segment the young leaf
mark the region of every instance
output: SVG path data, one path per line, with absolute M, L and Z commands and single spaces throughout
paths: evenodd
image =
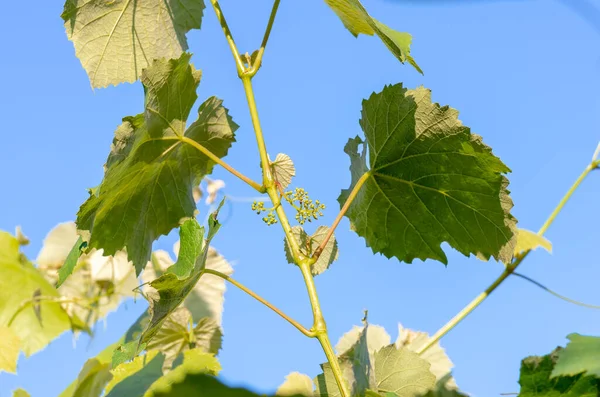
M 26 391 L 23 389 L 20 388 L 13 391 L 13 397 L 30 397 L 30 394 Z
M 552 372 L 551 377 L 564 376 L 572 376 L 583 373 L 584 376 L 589 375 L 593 375 L 600 379 L 600 337 L 586 336 L 574 333 L 567 336 L 570 341 L 566 348 L 558 352 L 558 360 Z
M 299 395 L 307 397 L 314 397 L 314 385 L 310 377 L 304 374 L 297 372 L 292 372 L 286 376 L 284 383 L 278 388 L 276 392 L 277 396 L 284 396 Z
M 506 263 L 512 260 L 516 220 L 509 213 L 512 203 L 507 190 L 508 181 L 502 174 L 510 171 L 483 142 L 457 119 L 457 111 L 431 102 L 430 91 L 422 87 L 415 90 L 407 90 L 399 84 L 385 87 L 383 91 L 364 101 L 360 123 L 365 133 L 365 142 L 358 137 L 349 140 L 345 148 L 351 159 L 352 182 L 350 188 L 342 191 L 338 199 L 341 206 L 345 203 L 354 187 L 364 182 L 346 213 L 353 230 L 363 237 L 374 252 L 410 263 L 414 258 L 438 260 L 446 264 L 448 259 L 440 246 L 445 241 L 465 255 L 479 254 L 487 259 L 491 256 Z M 363 144 L 362 154 L 357 149 Z
M 112 375 L 110 372 L 110 364 L 102 363 L 95 359 L 89 359 L 85 364 L 78 377 L 77 383 L 73 393 L 73 397 L 101 397 L 106 384 L 112 379 Z
M 46 281 L 42 275 L 32 264 L 21 258 L 18 240 L 6 232 L 0 230 L 0 327 L 4 326 L 9 328 L 21 341 L 21 348 L 27 357 L 40 350 L 65 331 L 71 329 L 71 322 L 68 316 L 59 303 L 42 299 L 39 303 L 43 316 L 43 327 L 36 317 L 32 299 L 38 289 L 41 296 L 50 299 L 58 299 L 59 295 L 55 288 Z
M 317 376 L 314 380 L 316 387 L 315 396 L 324 397 L 342 397 L 335 379 L 333 372 L 329 363 L 325 363 L 321 365 L 323 373 Z M 344 379 L 351 388 L 351 390 L 354 390 L 356 381 L 355 382 L 352 362 L 347 357 L 343 357 L 338 359 L 338 360 L 342 373 Z
M 407 349 L 397 349 L 393 344 L 380 350 L 375 353 L 375 375 L 377 379 L 377 391 L 386 391 L 395 393 L 399 397 L 415 397 L 425 393 L 434 387 L 435 381 L 435 377 L 429 370 L 430 365 L 427 361 L 421 358 L 415 353 Z
M 534 232 L 524 229 L 519 228 L 517 235 L 517 240 L 514 252 L 515 255 L 525 251 L 537 249 L 539 246 L 543 248 L 550 253 L 552 253 L 552 245 L 550 241 Z
M 292 229 L 292 234 L 297 240 L 301 252 L 305 257 L 310 257 L 314 252 L 318 248 L 325 238 L 329 230 L 329 226 L 319 226 L 315 232 L 310 237 L 301 226 L 294 226 Z M 320 274 L 327 270 L 332 263 L 338 259 L 339 252 L 337 242 L 334 235 L 328 241 L 318 259 L 311 267 L 311 273 L 315 276 Z M 284 238 L 284 247 L 287 261 L 294 265 L 294 260 L 288 242 Z
M 146 345 L 144 344 L 140 345 L 137 340 L 133 340 L 120 345 L 115 349 L 112 355 L 111 368 L 115 368 L 124 363 L 133 360 L 139 353 L 145 349 Z
M 590 376 L 564 376 L 551 378 L 551 374 L 556 364 L 559 348 L 550 354 L 542 357 L 534 356 L 526 358 L 522 361 L 519 380 L 521 387 L 518 397 L 597 397 L 600 392 L 600 384 L 597 378 Z
M 142 1 L 120 0 L 107 2 L 103 0 L 94 0 L 83 2 L 79 0 L 67 0 L 62 14 L 68 38 L 74 43 L 76 54 L 88 74 L 92 87 L 105 87 L 111 84 L 135 81 L 152 60 L 160 58 L 177 58 L 188 48 L 185 34 L 192 29 L 199 29 L 205 6 L 203 0 L 187 0 L 173 1 L 149 0 Z
M 183 307 L 179 307 L 167 318 L 160 329 L 151 341 L 147 344 L 147 350 L 156 350 L 166 355 L 165 366 L 170 367 L 173 361 L 179 354 L 192 348 L 196 348 L 205 352 L 216 355 L 221 348 L 222 340 L 222 333 L 218 324 L 211 318 L 202 318 L 194 328 L 191 314 L 187 308 Z
M 292 160 L 289 156 L 285 154 L 280 153 L 276 155 L 275 161 L 271 162 L 271 168 L 274 176 L 277 182 L 282 190 L 286 189 L 290 185 L 292 178 L 296 175 L 295 167 Z
M 223 200 L 218 208 L 209 218 L 209 226 L 205 240 L 200 250 L 189 241 L 197 241 L 195 232 L 187 232 L 187 230 L 183 230 L 181 236 L 181 249 L 178 257 L 178 261 L 193 261 L 194 267 L 187 277 L 181 278 L 169 270 L 157 279 L 151 282 L 150 285 L 156 291 L 148 291 L 147 296 L 150 306 L 149 310 L 151 317 L 149 325 L 140 337 L 140 346 L 147 343 L 153 338 L 160 328 L 167 317 L 180 305 L 195 286 L 201 277 L 205 268 L 208 255 L 208 248 L 212 239 L 220 227 L 216 215 L 223 203 Z M 204 234 L 204 228 L 200 228 L 199 233 Z
M 78 261 L 81 254 L 81 249 L 84 248 L 87 243 L 84 242 L 81 236 L 79 237 L 68 254 L 63 264 L 58 271 L 58 280 L 56 286 L 58 289 L 72 273 Z
M 382 326 L 369 324 L 367 333 L 366 334 L 366 341 L 368 350 L 372 354 L 391 343 L 391 337 Z M 335 347 L 335 349 L 338 355 L 344 355 L 358 342 L 365 330 L 365 326 L 353 326 L 353 328 L 341 337 Z
M 3 371 L 16 374 L 17 367 L 17 363 L 21 348 L 20 347 L 20 340 L 18 336 L 14 334 L 10 328 L 4 326 L 0 326 L 0 373 Z
M 402 63 L 408 61 L 419 73 L 423 73 L 421 69 L 410 55 L 410 45 L 413 37 L 410 34 L 396 31 L 371 17 L 363 6 L 359 0 L 325 0 L 342 21 L 344 25 L 355 37 L 362 33 L 368 35 L 378 34 L 378 36 L 398 60 Z
M 125 118 L 123 124 L 117 131 L 112 151 L 108 158 L 105 177 L 96 194 L 92 194 L 79 210 L 77 222 L 79 230 L 89 230 L 91 234 L 89 244 L 90 248 L 104 249 L 104 255 L 114 255 L 117 251 L 125 249 L 139 274 L 150 259 L 152 243 L 161 235 L 166 234 L 179 225 L 180 219 L 194 216 L 196 208 L 192 190 L 204 176 L 212 172 L 215 163 L 190 144 L 180 141 L 184 137 L 201 145 L 218 157 L 224 157 L 234 140 L 234 132 L 237 128 L 220 100 L 213 97 L 204 102 L 199 108 L 198 119 L 185 131 L 185 121 L 197 97 L 195 92 L 201 76 L 189 63 L 190 54 L 183 54 L 178 60 L 157 60 L 141 75 L 147 97 L 145 112 L 134 117 Z

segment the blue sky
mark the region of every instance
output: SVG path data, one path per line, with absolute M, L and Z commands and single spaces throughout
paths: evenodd
M 298 168 L 294 183 L 328 205 L 323 222 L 330 224 L 336 214 L 339 191 L 350 184 L 349 161 L 342 149 L 348 138 L 358 134 L 361 100 L 390 83 L 404 82 L 407 87 L 424 85 L 432 90 L 433 100 L 459 109 L 461 120 L 484 139 L 512 170 L 510 184 L 519 226 L 536 231 L 589 160 L 600 138 L 600 39 L 599 0 L 557 1 L 364 1 L 371 14 L 394 28 L 414 34 L 413 55 L 425 72 L 424 77 L 400 63 L 373 37 L 354 38 L 321 0 L 282 3 L 261 71 L 254 81 L 259 110 L 271 158 L 281 151 L 290 155 Z M 140 113 L 144 96 L 139 83 L 92 91 L 59 18 L 63 4 L 47 1 L 24 9 L 20 2 L 6 2 L 0 30 L 2 45 L 0 115 L 3 121 L 0 145 L 0 229 L 11 231 L 19 224 L 33 242 L 24 252 L 35 258 L 46 233 L 58 223 L 71 220 L 87 195 L 86 189 L 99 183 L 114 130 L 123 116 Z M 373 255 L 344 219 L 337 232 L 341 258 L 316 281 L 333 343 L 362 318 L 363 309 L 369 309 L 370 323 L 384 325 L 395 339 L 398 324 L 433 333 L 500 274 L 503 265 L 466 258 L 447 247 L 449 266 L 433 261 L 406 264 Z M 600 313 L 565 303 L 523 281 L 513 277 L 441 342 L 455 364 L 454 376 L 462 390 L 483 397 L 516 391 L 520 359 L 531 354 L 543 354 L 566 342 L 565 336 L 572 332 L 600 336 Z M 224 348 L 220 354 L 224 379 L 234 385 L 247 385 L 261 392 L 272 392 L 291 370 L 315 376 L 325 358 L 319 346 L 250 298 L 229 285 L 224 309 Z M 600 171 L 588 178 L 546 235 L 554 243 L 554 253 L 535 252 L 522 264 L 521 272 L 575 299 L 600 304 L 598 285 L 600 275 L 598 195 L 600 191 Z M 308 326 L 312 318 L 300 272 L 284 260 L 281 228 L 265 226 L 246 204 L 234 204 L 234 212 L 213 243 L 235 266 L 235 277 Z M 19 361 L 19 376 L 0 374 L 0 397 L 21 385 L 35 397 L 55 396 L 74 379 L 85 361 L 116 340 L 145 307 L 144 301 L 130 301 L 99 326 L 95 340 L 81 339 L 74 350 L 70 335 L 64 335 L 39 354 Z M 207 9 L 202 29 L 188 35 L 194 64 L 204 71 L 198 97 L 221 96 L 240 128 L 227 161 L 259 180 L 259 160 L 241 83 L 237 80 L 231 56 L 211 9 Z M 241 51 L 252 51 L 259 45 L 271 3 L 223 1 L 222 6 Z M 219 169 L 214 176 L 226 179 L 228 195 L 249 196 L 254 192 Z M 170 249 L 175 235 L 160 240 L 155 247 Z

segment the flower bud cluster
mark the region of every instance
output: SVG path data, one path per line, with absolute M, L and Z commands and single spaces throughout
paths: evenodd
M 323 210 L 325 209 L 325 205 L 318 200 L 313 201 L 305 190 L 301 188 L 297 188 L 293 191 L 284 192 L 284 198 L 296 209 L 297 213 L 295 217 L 298 222 L 302 225 L 307 221 L 310 222 L 314 219 L 315 221 L 318 217 L 323 216 Z
M 252 204 L 252 210 L 257 212 L 255 213 L 260 214 L 263 212 L 267 212 L 267 215 L 261 219 L 269 226 L 275 224 L 278 222 L 274 212 L 274 208 L 272 208 L 268 209 L 264 207 L 264 202 L 260 201 L 254 201 Z

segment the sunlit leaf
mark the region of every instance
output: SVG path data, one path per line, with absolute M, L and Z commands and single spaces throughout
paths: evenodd
M 155 351 L 149 351 L 146 355 L 135 357 L 132 362 L 123 363 L 119 365 L 111 370 L 112 379 L 107 385 L 105 391 L 107 397 L 114 397 L 125 396 L 132 397 L 143 396 L 153 383 L 163 376 L 163 364 L 165 356 Z
M 93 87 L 103 87 L 113 84 L 135 81 L 152 60 L 159 58 L 178 58 L 188 47 L 185 35 L 190 29 L 199 29 L 205 6 L 203 0 L 147 0 L 143 1 L 121 0 L 108 1 L 100 0 L 66 0 L 62 16 L 69 39 L 74 43 L 76 53 L 87 73 Z
M 71 329 L 71 320 L 58 302 L 54 301 L 59 299 L 59 295 L 55 288 L 46 281 L 42 275 L 33 265 L 22 258 L 17 239 L 6 232 L 0 231 L 0 327 L 4 326 L 9 328 L 21 341 L 21 348 L 27 357 L 42 349 L 55 338 L 67 330 Z M 44 299 L 39 301 L 40 310 L 43 314 L 43 327 L 38 320 L 33 306 L 33 299 L 34 293 L 39 290 Z
M 23 389 L 20 388 L 13 391 L 13 397 L 30 397 L 30 394 L 26 391 Z
M 429 370 L 430 365 L 427 361 L 421 358 L 415 353 L 407 349 L 397 349 L 393 344 L 380 350 L 375 353 L 375 373 L 377 380 L 377 390 L 382 391 L 393 392 L 399 397 L 415 397 L 425 393 L 434 387 L 435 381 L 435 377 Z
M 195 216 L 196 206 L 193 196 L 193 190 L 204 176 L 212 172 L 214 162 L 193 146 L 180 140 L 183 136 L 201 145 L 218 157 L 224 157 L 234 140 L 234 132 L 237 128 L 220 100 L 213 97 L 204 102 L 199 109 L 197 120 L 185 130 L 185 122 L 197 97 L 196 90 L 200 80 L 200 73 L 189 64 L 190 54 L 183 54 L 178 60 L 156 60 L 142 73 L 142 82 L 145 88 L 146 98 L 145 113 L 126 118 L 116 132 L 112 150 L 107 161 L 107 169 L 101 185 L 80 208 L 77 219 L 78 229 L 90 231 L 89 248 L 103 249 L 105 255 L 114 255 L 117 251 L 126 249 L 129 258 L 134 264 L 138 275 L 151 257 L 152 243 L 159 237 L 166 234 L 179 225 L 181 219 Z
M 312 397 L 314 394 L 314 386 L 312 381 L 310 377 L 304 374 L 297 372 L 292 372 L 286 376 L 284 383 L 280 385 L 276 392 L 277 396 L 283 396 L 300 395 L 308 397 Z
M 100 362 L 96 359 L 89 359 L 85 364 L 78 377 L 77 383 L 73 393 L 73 397 L 100 397 L 103 393 L 103 391 L 107 383 L 111 380 L 112 376 L 109 364 Z
M 57 288 L 61 286 L 65 281 L 72 273 L 79 259 L 81 252 L 82 245 L 85 244 L 81 236 L 80 236 L 75 243 L 65 259 L 62 265 L 58 271 L 58 280 L 56 286 Z
M 352 183 L 349 189 L 343 190 L 338 200 L 342 206 L 348 198 L 352 189 L 360 180 L 365 181 L 346 213 L 353 230 L 363 237 L 374 252 L 410 263 L 416 258 L 424 260 L 430 258 L 446 263 L 447 258 L 440 245 L 446 242 L 465 255 L 478 254 L 487 259 L 491 256 L 506 263 L 512 259 L 515 241 L 515 220 L 509 213 L 512 203 L 507 190 L 508 180 L 502 175 L 510 171 L 482 141 L 458 120 L 456 110 L 431 103 L 430 91 L 424 88 L 409 91 L 398 84 L 385 87 L 383 91 L 364 101 L 360 123 L 365 133 L 365 141 L 357 137 L 348 141 L 345 150 L 351 158 Z M 362 154 L 358 149 L 362 143 Z
M 514 253 L 516 255 L 522 252 L 530 250 L 534 250 L 540 247 L 544 248 L 548 252 L 552 253 L 552 245 L 550 241 L 534 232 L 524 229 L 518 229 L 517 241 Z
M 600 337 L 586 336 L 574 333 L 567 336 L 570 341 L 565 349 L 558 351 L 558 360 L 551 374 L 552 377 L 563 376 L 572 376 L 580 374 L 587 375 L 593 375 L 600 379 Z
M 302 254 L 307 257 L 311 256 L 324 240 L 327 234 L 330 230 L 328 226 L 319 226 L 315 232 L 310 236 L 305 232 L 302 226 L 294 226 L 292 229 L 292 234 L 296 239 Z M 337 259 L 339 254 L 337 242 L 333 234 L 325 246 L 321 254 L 315 263 L 311 267 L 311 273 L 316 276 L 324 272 Z M 284 247 L 288 263 L 294 264 L 294 260 L 287 240 L 284 239 Z
M 600 393 L 600 384 L 595 376 L 565 376 L 550 378 L 558 357 L 557 353 L 559 349 L 557 349 L 549 355 L 543 356 L 534 356 L 526 358 L 522 361 L 519 380 L 521 387 L 518 397 L 597 397 Z
M 361 34 L 371 35 L 376 34 L 394 55 L 399 60 L 403 63 L 407 61 L 420 73 L 423 73 L 410 54 L 410 46 L 412 39 L 410 34 L 396 31 L 383 24 L 370 16 L 359 0 L 325 0 L 341 20 L 346 28 L 355 36 Z
M 18 336 L 14 334 L 12 330 L 5 326 L 0 326 L 0 373 L 3 371 L 16 374 L 17 367 L 17 363 L 21 348 L 20 347 L 20 340 Z

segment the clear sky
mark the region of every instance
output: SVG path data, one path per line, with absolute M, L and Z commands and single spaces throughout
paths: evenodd
M 350 186 L 349 161 L 342 149 L 348 138 L 358 134 L 361 100 L 390 83 L 404 82 L 407 87 L 423 85 L 433 90 L 433 100 L 460 110 L 460 119 L 487 142 L 512 170 L 510 187 L 520 227 L 536 230 L 589 161 L 600 137 L 600 0 L 529 1 L 364 1 L 371 14 L 391 26 L 414 35 L 413 54 L 426 74 L 422 76 L 398 62 L 375 37 L 353 38 L 322 0 L 282 2 L 262 68 L 255 81 L 257 100 L 271 158 L 281 151 L 290 155 L 297 167 L 295 183 L 328 205 L 324 221 L 329 224 L 336 216 L 339 190 Z M 27 6 L 14 1 L 3 4 L 1 51 L 0 229 L 11 231 L 19 224 L 33 242 L 24 251 L 34 259 L 47 232 L 58 223 L 73 219 L 89 188 L 98 184 L 115 129 L 123 116 L 138 114 L 144 105 L 140 83 L 93 91 L 58 18 L 62 10 L 61 1 L 42 1 Z M 316 281 L 333 343 L 362 318 L 363 309 L 369 309 L 369 322 L 385 326 L 395 339 L 398 324 L 433 333 L 500 274 L 503 265 L 465 257 L 447 247 L 449 266 L 432 261 L 407 264 L 373 255 L 344 219 L 336 233 L 340 246 L 340 259 Z M 549 353 L 572 332 L 600 336 L 600 313 L 563 302 L 522 280 L 513 277 L 441 342 L 456 366 L 454 374 L 459 387 L 477 397 L 497 396 L 501 392 L 517 392 L 520 360 L 527 355 Z M 319 346 L 249 297 L 229 285 L 224 312 L 224 348 L 220 354 L 224 379 L 231 384 L 250 386 L 261 392 L 272 392 L 289 372 L 299 371 L 315 377 L 325 359 Z M 521 272 L 573 298 L 600 305 L 599 215 L 600 171 L 588 178 L 546 235 L 554 243 L 554 253 L 536 252 L 523 263 Z M 312 315 L 300 273 L 284 259 L 281 228 L 265 226 L 246 204 L 234 204 L 234 211 L 213 244 L 235 265 L 235 277 L 308 326 Z M 95 340 L 81 339 L 74 350 L 71 335 L 64 335 L 39 354 L 19 361 L 19 376 L 0 374 L 0 397 L 21 385 L 35 397 L 55 396 L 76 377 L 84 361 L 115 341 L 146 306 L 143 301 L 129 302 L 107 318 L 106 330 L 100 324 Z M 215 95 L 224 99 L 240 129 L 227 161 L 258 180 L 260 172 L 258 154 L 241 83 L 236 79 L 233 61 L 211 9 L 207 9 L 202 29 L 188 35 L 194 64 L 203 71 L 199 100 Z M 222 5 L 241 51 L 252 51 L 259 45 L 271 2 L 223 0 Z M 252 196 L 252 190 L 220 169 L 214 174 L 227 182 L 226 193 L 236 196 Z M 176 236 L 161 239 L 155 247 L 170 249 Z

